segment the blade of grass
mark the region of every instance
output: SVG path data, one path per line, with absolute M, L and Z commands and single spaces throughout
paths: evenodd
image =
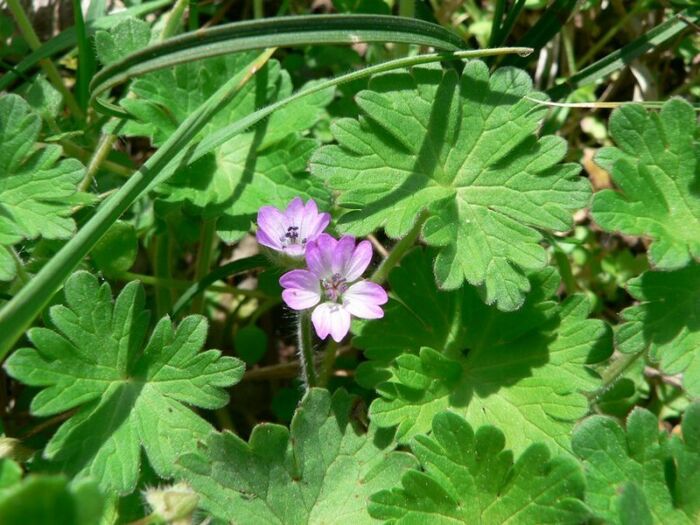
M 545 11 L 538 20 L 517 43 L 519 46 L 532 47 L 537 51 L 546 45 L 550 40 L 556 36 L 575 10 L 577 5 L 577 0 L 555 0 Z M 537 54 L 534 54 L 527 58 L 523 57 L 506 57 L 501 63 L 505 65 L 520 67 L 524 67 Z
M 560 84 L 548 90 L 547 93 L 552 100 L 561 100 L 579 87 L 591 84 L 623 68 L 633 60 L 647 52 L 656 49 L 675 38 L 689 27 L 689 22 L 696 23 L 700 18 L 700 14 L 684 12 L 679 12 L 624 47 L 612 53 L 583 69 Z
M 55 292 L 76 266 L 105 232 L 134 201 L 151 187 L 168 178 L 179 165 L 193 162 L 219 145 L 270 115 L 274 111 L 306 96 L 337 85 L 395 69 L 432 62 L 489 56 L 510 53 L 530 53 L 532 49 L 522 48 L 500 48 L 495 49 L 437 53 L 397 59 L 349 73 L 333 79 L 318 83 L 283 100 L 259 110 L 247 117 L 211 135 L 194 147 L 188 147 L 188 143 L 240 87 L 235 81 L 239 79 L 239 74 L 217 91 L 215 95 L 185 121 L 168 140 L 115 194 L 111 195 L 83 227 L 0 312 L 0 360 L 6 355 L 25 330 L 48 303 Z M 265 52 L 246 74 L 251 76 L 264 62 Z
M 87 108 L 89 97 L 89 84 L 96 71 L 96 58 L 92 47 L 90 43 L 86 25 L 83 16 L 81 4 L 80 0 L 73 0 L 73 7 L 78 49 L 78 65 L 76 83 L 76 99 L 84 113 Z
M 491 28 L 491 32 L 489 36 L 488 47 L 495 47 L 495 42 L 499 41 L 499 34 L 501 30 L 501 24 L 503 17 L 507 0 L 496 0 L 494 3 L 494 10 Z
M 498 37 L 490 47 L 499 47 L 505 44 L 517 20 L 525 6 L 526 0 L 516 0 L 515 4 L 508 12 L 505 20 L 499 31 Z
M 215 114 L 228 103 L 242 87 L 269 59 L 275 49 L 269 49 L 264 52 L 247 68 L 218 89 L 215 94 L 186 119 L 166 142 L 140 169 L 133 174 L 119 190 L 102 204 L 93 216 L 77 233 L 41 270 L 0 312 L 0 360 L 6 355 L 12 346 L 46 305 L 65 279 L 117 219 L 144 191 L 155 176 L 171 162 L 182 162 L 191 151 L 190 142 Z
M 124 118 L 130 117 L 124 109 L 99 98 L 104 92 L 134 77 L 182 63 L 230 53 L 262 48 L 317 44 L 332 44 L 366 42 L 393 42 L 431 46 L 447 50 L 458 50 L 464 44 L 457 36 L 438 25 L 419 20 L 398 17 L 369 15 L 313 15 L 253 20 L 233 23 L 181 35 L 151 46 L 132 54 L 100 71 L 95 77 L 91 85 L 92 95 L 91 103 L 102 112 Z
M 0 91 L 5 90 L 20 78 L 22 74 L 37 65 L 41 60 L 50 58 L 60 53 L 68 51 L 76 45 L 77 41 L 76 28 L 72 26 L 39 46 L 0 78 Z M 153 0 L 141 5 L 93 20 L 88 19 L 87 26 L 88 33 L 92 35 L 97 29 L 108 29 L 114 26 L 126 17 L 132 16 L 137 18 L 158 10 L 171 4 L 172 0 Z
M 73 115 L 78 118 L 82 119 L 84 114 L 71 92 L 66 87 L 56 66 L 49 59 L 42 59 L 38 62 L 46 74 L 48 79 L 61 94 L 64 101 Z M 24 10 L 18 0 L 7 0 L 7 4 L 18 26 L 23 37 L 32 50 L 37 50 L 40 46 L 40 42 Z

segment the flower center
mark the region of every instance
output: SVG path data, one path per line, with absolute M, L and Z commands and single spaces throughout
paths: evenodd
M 307 240 L 306 238 L 299 239 L 299 226 L 289 226 L 284 236 L 281 240 L 283 245 L 287 246 L 299 244 L 304 245 L 306 244 Z
M 333 301 L 337 302 L 340 297 L 349 287 L 345 278 L 336 273 L 327 278 L 322 278 L 321 283 L 326 297 Z

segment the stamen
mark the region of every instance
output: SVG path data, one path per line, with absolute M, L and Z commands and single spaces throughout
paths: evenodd
M 322 279 L 321 282 L 322 287 L 327 298 L 333 301 L 338 301 L 341 296 L 349 287 L 345 278 L 336 273 L 331 276 L 332 277 Z
M 299 237 L 299 227 L 295 226 L 289 226 L 285 234 L 283 239 L 281 239 L 284 244 L 288 246 L 288 245 L 297 244 Z M 301 244 L 305 244 L 306 240 L 307 239 L 303 239 Z

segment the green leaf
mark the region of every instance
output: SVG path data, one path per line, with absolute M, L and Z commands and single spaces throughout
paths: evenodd
M 594 416 L 585 420 L 577 428 L 573 437 L 573 450 L 583 461 L 587 481 L 586 502 L 599 518 L 613 524 L 695 524 L 700 518 L 700 403 L 696 403 L 687 409 L 682 425 L 683 439 L 676 436 L 670 438 L 664 433 L 660 434 L 657 418 L 651 413 L 639 407 L 634 409 L 628 418 L 626 432 L 615 420 L 602 416 Z
M 38 76 L 29 85 L 26 91 L 25 96 L 26 100 L 33 110 L 46 119 L 56 118 L 59 114 L 63 105 L 62 94 L 55 88 L 42 76 Z
M 480 427 L 475 434 L 470 426 L 463 418 L 448 412 L 437 414 L 433 420 L 431 437 L 420 435 L 411 440 L 411 448 L 424 470 L 410 470 L 401 478 L 402 487 L 382 491 L 372 496 L 369 508 L 371 515 L 391 523 L 454 523 L 477 524 L 515 523 L 522 524 L 580 524 L 589 517 L 589 511 L 583 503 L 585 480 L 580 467 L 574 459 L 564 456 L 552 459 L 548 446 L 534 443 L 514 462 L 512 452 L 504 449 L 505 442 L 503 434 L 493 426 Z
M 184 467 L 180 473 L 203 498 L 202 508 L 220 519 L 238 524 L 286 524 L 372 523 L 365 506 L 370 495 L 387 486 L 415 463 L 409 454 L 393 451 L 392 433 L 371 427 L 367 433 L 353 417 L 358 401 L 339 389 L 332 397 L 326 390 L 312 389 L 306 394 L 291 423 L 291 431 L 277 424 L 262 424 L 255 427 L 248 443 L 230 433 L 212 433 L 198 454 L 184 456 L 178 461 Z
M 700 301 L 700 264 L 692 264 L 684 269 L 668 272 L 650 271 L 628 282 L 627 288 L 631 295 L 641 303 L 623 310 L 622 317 L 625 322 L 620 326 L 616 334 L 616 344 L 620 351 L 627 353 L 634 353 L 648 350 L 651 360 L 659 362 L 662 370 L 669 375 L 683 373 L 683 385 L 692 396 L 700 396 Z
M 653 240 L 648 253 L 653 266 L 665 270 L 682 268 L 693 260 L 700 261 L 700 198 L 698 194 L 698 181 L 700 177 L 700 143 L 696 137 L 697 118 L 691 105 L 680 99 L 672 99 L 664 104 L 660 112 L 648 112 L 640 105 L 626 105 L 614 111 L 609 122 L 610 133 L 618 148 L 602 148 L 596 158 L 596 162 L 611 173 L 613 180 L 619 191 L 607 190 L 596 193 L 592 208 L 593 218 L 604 230 L 649 237 Z
M 0 522 L 4 525 L 47 525 L 60 524 L 83 525 L 96 525 L 100 523 L 104 509 L 104 499 L 94 482 L 88 481 L 69 483 L 64 476 L 47 476 L 31 475 L 23 480 L 16 478 L 14 486 L 4 487 L 0 494 Z
M 301 137 L 301 132 L 314 125 L 324 113 L 324 108 L 332 99 L 332 90 L 326 90 L 281 109 L 254 129 L 222 144 L 210 154 L 176 172 L 170 180 L 157 188 L 164 201 L 176 205 L 184 205 L 209 218 L 218 216 L 217 231 L 227 242 L 234 242 L 250 230 L 252 220 L 260 207 L 266 204 L 284 208 L 295 196 L 315 199 L 321 208 L 328 208 L 330 196 L 322 181 L 305 173 L 310 155 L 317 145 L 317 141 Z M 172 69 L 155 72 L 135 81 L 132 88 L 139 98 L 122 100 L 122 105 L 139 117 L 139 121 L 129 121 L 123 130 L 126 135 L 148 135 L 156 145 L 162 143 L 182 121 L 215 91 L 216 87 L 239 72 L 251 59 L 249 53 L 215 58 L 204 61 L 179 65 Z M 287 97 L 292 93 L 291 79 L 276 61 L 270 61 L 237 95 L 227 107 L 216 116 L 201 133 L 207 135 L 254 112 L 258 108 Z
M 47 146 L 41 149 L 35 146 L 41 127 L 41 119 L 20 96 L 10 94 L 0 97 L 0 255 L 0 280 L 9 280 L 15 276 L 14 260 L 6 254 L 6 248 L 22 241 L 43 237 L 49 239 L 66 239 L 75 231 L 75 223 L 70 217 L 72 208 L 77 204 L 89 202 L 89 196 L 77 192 L 77 186 L 83 176 L 84 167 L 74 159 L 60 160 L 61 148 L 57 146 Z
M 32 400 L 31 411 L 35 416 L 46 416 L 79 407 L 78 411 L 58 429 L 45 448 L 44 456 L 59 463 L 66 472 L 98 479 L 101 487 L 123 494 L 132 492 L 139 475 L 141 446 L 158 475 L 170 475 L 176 457 L 195 446 L 197 439 L 205 437 L 212 427 L 184 404 L 211 409 L 222 407 L 229 399 L 223 388 L 236 383 L 242 376 L 243 364 L 235 358 L 223 357 L 218 350 L 199 351 L 206 339 L 207 321 L 201 316 L 186 317 L 175 330 L 168 316 L 158 322 L 145 346 L 149 314 L 144 308 L 144 294 L 139 282 L 128 283 L 113 304 L 109 284 L 100 285 L 95 277 L 85 272 L 78 272 L 67 281 L 64 290 L 67 304 L 51 307 L 50 318 L 56 329 L 32 328 L 27 335 L 36 348 L 24 348 L 15 352 L 6 363 L 7 373 L 31 386 L 46 387 Z
M 129 270 L 136 260 L 138 249 L 138 240 L 135 228 L 132 224 L 122 221 L 116 221 L 99 241 L 95 245 L 92 252 L 92 256 L 95 263 L 98 268 L 107 275 L 114 275 Z
M 136 18 L 130 17 L 121 21 L 109 31 L 105 30 L 98 30 L 95 34 L 95 43 L 97 56 L 102 64 L 107 65 L 117 61 L 129 54 L 140 50 L 147 46 L 151 39 L 151 30 L 149 24 Z
M 355 99 L 363 112 L 359 120 L 340 119 L 331 128 L 339 145 L 324 146 L 312 157 L 311 173 L 327 177 L 331 188 L 340 192 L 338 203 L 351 210 L 340 219 L 340 228 L 351 233 L 364 236 L 382 226 L 392 239 L 406 236 L 423 209 L 431 213 L 421 232 L 426 243 L 440 248 L 433 267 L 440 287 L 453 290 L 466 282 L 484 287 L 484 301 L 506 311 L 518 309 L 530 287 L 525 273 L 545 267 L 547 260 L 539 230 L 568 230 L 572 224 L 571 211 L 586 206 L 590 192 L 588 181 L 578 176 L 578 164 L 559 164 L 566 152 L 566 141 L 554 136 L 537 137 L 537 131 L 547 109 L 536 101 L 546 97 L 532 90 L 532 81 L 524 71 L 503 67 L 490 76 L 487 68 L 480 60 L 467 63 L 461 78 L 454 71 L 425 66 L 372 78 L 369 91 L 360 92 Z
M 435 288 L 430 272 L 431 254 L 417 249 L 404 258 L 389 278 L 393 297 L 386 306 L 384 318 L 361 325 L 353 345 L 365 349 L 369 362 L 360 366 L 356 377 L 364 387 L 376 386 L 380 397 L 370 405 L 370 419 L 380 427 L 398 426 L 397 438 L 402 444 L 417 434 L 428 432 L 435 414 L 447 410 L 460 414 L 474 425 L 496 425 L 505 435 L 507 447 L 519 454 L 534 442 L 542 442 L 557 450 L 569 450 L 571 428 L 589 409 L 585 392 L 600 387 L 600 378 L 588 367 L 605 359 L 612 352 L 610 330 L 603 321 L 587 319 L 590 306 L 584 297 L 575 296 L 560 304 L 550 299 L 560 285 L 558 277 L 552 268 L 531 275 L 532 290 L 522 308 L 518 312 L 505 313 L 484 304 L 473 287 L 467 286 L 458 291 L 442 292 Z

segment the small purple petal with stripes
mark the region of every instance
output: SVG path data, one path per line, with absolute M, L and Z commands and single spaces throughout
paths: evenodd
M 300 258 L 304 256 L 308 243 L 317 239 L 330 222 L 330 215 L 326 213 L 319 213 L 315 201 L 309 200 L 305 206 L 301 198 L 296 197 L 289 204 L 285 211 L 283 212 L 271 206 L 264 206 L 260 208 L 257 219 L 258 227 L 256 238 L 260 244 L 273 250 L 282 252 L 294 258 Z

